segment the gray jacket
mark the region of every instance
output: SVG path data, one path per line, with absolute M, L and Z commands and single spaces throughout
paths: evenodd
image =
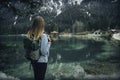
M 45 63 L 49 62 L 48 61 L 49 53 L 49 51 L 51 43 L 52 42 L 48 42 L 48 38 L 46 33 L 45 35 L 43 32 L 43 34 L 40 41 L 39 41 L 41 53 L 42 54 L 39 59 L 38 62 Z

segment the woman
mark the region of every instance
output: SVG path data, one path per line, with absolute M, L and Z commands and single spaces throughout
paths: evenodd
M 33 22 L 33 24 L 29 31 L 27 33 L 27 37 L 30 38 L 31 38 L 35 40 L 41 39 L 39 41 L 41 53 L 40 59 L 39 57 L 38 61 L 36 61 L 32 62 L 32 64 L 34 72 L 34 76 L 35 80 L 44 80 L 46 71 L 47 65 L 49 54 L 49 50 L 51 43 L 50 37 L 49 39 L 47 36 L 48 35 L 44 33 L 44 19 L 42 17 L 38 16 L 36 16 Z

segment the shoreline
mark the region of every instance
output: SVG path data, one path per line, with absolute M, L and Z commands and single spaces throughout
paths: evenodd
M 85 34 L 87 33 L 83 34 L 79 34 L 75 33 L 77 34 L 70 33 L 66 33 L 62 34 L 62 33 L 54 37 L 60 36 L 58 37 L 74 37 L 87 38 L 91 38 L 89 39 L 94 38 L 98 38 L 105 37 L 112 38 L 116 40 L 120 40 L 120 32 L 117 33 L 113 33 L 109 35 L 101 34 L 103 35 L 98 35 L 91 33 L 89 33 Z M 23 37 L 27 35 L 25 34 L 2 34 L 4 35 L 0 35 L 0 37 L 7 36 L 22 36 Z M 110 35 L 111 35 L 111 36 L 110 37 Z

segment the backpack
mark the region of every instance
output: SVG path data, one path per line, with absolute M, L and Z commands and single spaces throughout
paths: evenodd
M 31 61 L 37 61 L 39 58 L 41 54 L 39 43 L 39 40 L 36 40 L 30 39 L 26 37 L 26 39 L 25 37 L 23 41 L 24 45 L 24 49 L 26 50 L 25 57 L 27 59 Z

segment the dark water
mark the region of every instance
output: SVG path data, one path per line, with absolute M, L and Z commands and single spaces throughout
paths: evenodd
M 97 75 L 107 75 L 118 74 L 120 71 L 119 66 L 120 68 L 120 59 L 119 61 L 120 55 L 120 48 L 119 41 L 103 39 L 98 39 L 100 38 L 94 39 L 83 39 L 76 37 L 62 37 L 53 42 L 50 50 L 50 54 L 47 72 L 46 75 L 46 79 L 50 80 L 58 78 L 59 80 L 60 76 L 60 75 L 64 75 L 64 77 L 69 76 L 66 78 L 74 78 L 73 77 L 70 76 L 76 73 L 77 76 L 77 72 L 74 73 L 75 69 L 74 68 L 74 67 L 79 66 L 79 68 L 82 67 L 82 68 L 86 74 Z M 23 46 L 23 37 L 19 36 L 0 36 L 0 71 L 5 72 L 5 73 L 19 78 L 22 80 L 32 80 L 33 78 L 33 74 L 32 70 L 29 70 L 29 61 L 27 61 L 24 57 L 25 52 Z M 83 71 L 81 71 L 81 74 L 83 74 Z M 74 77 L 75 78 L 77 78 L 78 77 Z M 73 68 L 74 70 L 72 70 Z

